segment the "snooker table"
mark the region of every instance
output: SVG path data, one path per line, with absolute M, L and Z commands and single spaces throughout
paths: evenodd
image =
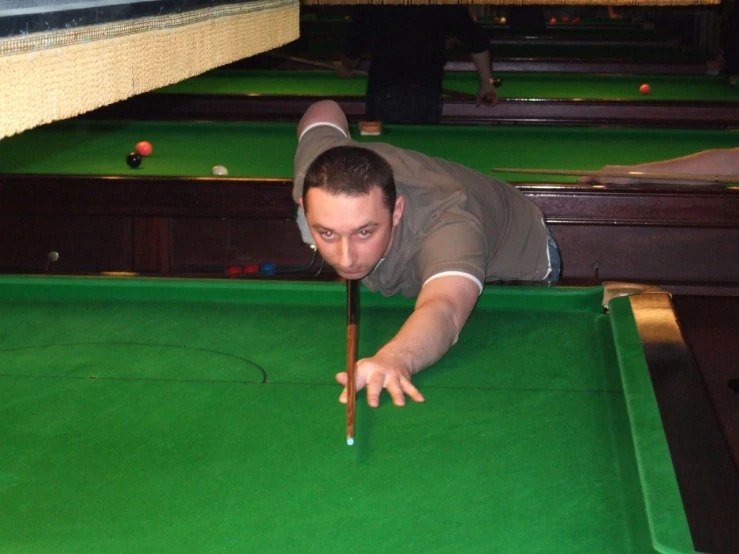
M 291 268 L 306 266 L 312 252 L 302 244 L 294 220 L 291 177 L 296 125 L 284 123 L 125 122 L 72 120 L 49 125 L 0 141 L 0 262 L 3 271 L 31 272 L 48 270 L 66 272 L 130 271 L 143 273 L 223 275 L 226 266 L 268 262 Z M 739 188 L 726 186 L 670 186 L 655 184 L 632 186 L 576 184 L 574 177 L 541 175 L 499 174 L 500 178 L 512 182 L 541 207 L 563 254 L 563 279 L 594 284 L 606 279 L 648 281 L 671 287 L 692 287 L 695 291 L 721 288 L 736 291 L 739 284 Z M 597 169 L 607 164 L 631 164 L 680 156 L 706 148 L 735 147 L 739 142 L 739 131 L 505 126 L 388 126 L 382 137 L 362 137 L 352 130 L 360 142 L 379 140 L 455 161 L 490 175 L 493 166 Z M 125 164 L 125 156 L 139 140 L 150 140 L 155 151 L 136 171 Z M 210 167 L 222 163 L 230 170 L 229 178 L 210 177 Z M 59 252 L 59 261 L 49 264 L 48 253 Z
M 380 409 L 368 409 L 359 393 L 355 447 L 345 445 L 345 410 L 332 375 L 345 365 L 345 287 L 338 283 L 304 284 L 197 280 L 30 277 L 0 277 L 0 414 L 1 537 L 8 552 L 199 552 L 568 552 L 573 553 L 726 552 L 739 545 L 738 477 L 679 329 L 668 295 L 659 290 L 604 288 L 493 287 L 485 291 L 456 347 L 434 367 L 414 378 L 427 402 L 396 409 L 384 396 Z M 392 335 L 412 309 L 412 301 L 362 292 L 359 356 L 371 354 Z
M 566 125 L 580 124 L 691 127 L 739 127 L 739 88 L 730 86 L 724 76 L 692 75 L 606 75 L 550 73 L 517 74 L 496 71 L 495 77 L 504 80 L 498 91 L 500 101 L 495 107 L 475 106 L 474 100 L 445 97 L 441 123 L 460 124 L 496 124 L 500 123 Z M 329 98 L 338 101 L 351 121 L 364 119 L 366 78 L 359 76 L 349 79 L 339 78 L 334 72 L 308 68 L 301 70 L 256 70 L 218 69 L 164 88 L 95 111 L 84 117 L 109 119 L 130 118 L 157 120 L 168 119 L 191 120 L 293 120 L 300 117 L 309 105 L 318 100 Z M 446 73 L 444 88 L 473 95 L 478 91 L 476 73 Z M 640 94 L 639 87 L 644 83 L 650 83 L 652 91 L 649 95 Z

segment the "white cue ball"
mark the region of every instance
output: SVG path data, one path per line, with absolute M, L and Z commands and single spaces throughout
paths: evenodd
M 212 175 L 217 176 L 226 176 L 228 175 L 228 171 L 226 167 L 222 165 L 217 165 L 212 168 L 211 173 Z

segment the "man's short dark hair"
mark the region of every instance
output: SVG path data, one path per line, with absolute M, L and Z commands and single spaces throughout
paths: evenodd
M 308 168 L 304 181 L 303 196 L 303 207 L 307 213 L 307 193 L 312 188 L 321 189 L 330 194 L 343 194 L 351 196 L 357 196 L 368 195 L 373 187 L 378 187 L 381 191 L 384 203 L 391 213 L 394 211 L 397 192 L 391 167 L 383 157 L 371 150 L 364 148 L 352 146 L 337 146 L 327 150 L 317 157 Z

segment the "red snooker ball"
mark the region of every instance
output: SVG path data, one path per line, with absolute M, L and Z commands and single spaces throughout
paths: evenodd
M 642 84 L 639 89 L 640 93 L 644 95 L 648 95 L 651 91 L 651 88 L 649 84 Z
M 152 154 L 153 149 L 152 144 L 146 141 L 142 141 L 137 143 L 135 149 L 136 153 L 137 153 L 143 157 L 146 157 Z

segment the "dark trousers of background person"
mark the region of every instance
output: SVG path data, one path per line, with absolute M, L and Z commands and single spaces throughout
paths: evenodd
M 724 51 L 724 56 L 726 68 L 726 73 L 731 76 L 739 76 L 739 3 L 735 2 L 728 13 L 724 21 L 722 36 L 722 47 Z
M 368 93 L 366 107 L 366 119 L 373 121 L 381 121 L 385 123 L 416 124 L 436 124 L 440 122 L 442 109 L 441 94 L 440 89 L 412 84 L 402 84 L 383 87 Z

